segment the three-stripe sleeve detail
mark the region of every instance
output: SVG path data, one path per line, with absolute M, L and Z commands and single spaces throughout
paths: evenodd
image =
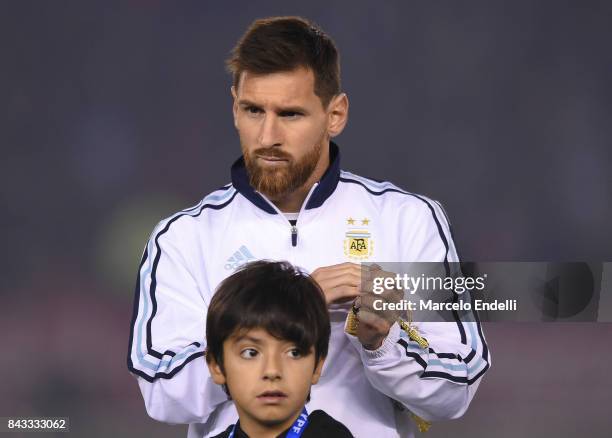
M 198 217 L 206 209 L 218 210 L 222 209 L 231 203 L 238 192 L 230 186 L 225 186 L 205 198 L 194 207 L 181 211 L 160 224 L 151 236 L 144 251 L 140 265 L 136 282 L 134 307 L 130 331 L 129 348 L 127 361 L 128 369 L 135 374 L 151 382 L 158 378 L 171 378 L 188 363 L 204 354 L 204 346 L 198 342 L 194 342 L 182 348 L 180 352 L 174 351 L 169 349 L 163 352 L 156 351 L 153 347 L 152 332 L 152 324 L 157 312 L 156 288 L 157 284 L 157 270 L 162 254 L 159 239 L 170 229 L 171 225 L 184 216 Z M 150 286 L 146 288 L 146 282 L 150 278 Z
M 473 310 L 474 321 L 462 321 L 457 311 L 452 312 L 456 324 L 461 343 L 470 347 L 470 352 L 465 358 L 455 353 L 437 352 L 432 349 L 424 350 L 417 344 L 402 338 L 397 342 L 405 348 L 406 356 L 412 358 L 424 368 L 420 378 L 434 377 L 442 378 L 455 382 L 471 384 L 484 374 L 489 367 L 488 349 L 477 312 Z M 343 171 L 340 178 L 341 182 L 359 185 L 375 197 L 391 192 L 399 193 L 417 198 L 427 206 L 434 220 L 440 238 L 443 244 L 445 252 L 443 261 L 447 277 L 450 274 L 450 261 L 459 261 L 452 234 L 451 227 L 445 212 L 440 204 L 425 197 L 399 189 L 398 187 L 389 182 L 378 182 Z M 453 302 L 459 302 L 459 294 L 453 293 Z

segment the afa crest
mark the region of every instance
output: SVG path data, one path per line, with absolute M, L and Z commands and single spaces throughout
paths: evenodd
M 367 219 L 359 220 L 348 218 L 347 223 L 348 229 L 345 234 L 344 245 L 344 252 L 347 257 L 351 259 L 361 260 L 369 258 L 373 253 L 374 243 L 370 232 L 368 228 L 370 221 Z M 356 222 L 360 223 L 361 227 L 355 224 Z

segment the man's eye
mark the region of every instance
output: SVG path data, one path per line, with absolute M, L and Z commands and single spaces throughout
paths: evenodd
M 282 117 L 291 119 L 296 118 L 302 115 L 301 113 L 288 111 L 287 112 L 283 112 L 279 115 Z
M 241 357 L 247 359 L 251 359 L 257 356 L 258 353 L 257 350 L 250 348 L 248 348 L 241 351 L 240 354 Z
M 251 106 L 245 108 L 245 111 L 250 114 L 258 114 L 262 112 L 260 108 L 255 107 Z

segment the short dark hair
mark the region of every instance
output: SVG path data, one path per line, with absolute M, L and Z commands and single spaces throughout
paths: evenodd
M 226 279 L 220 284 L 209 305 L 206 324 L 206 337 L 207 341 L 206 360 L 214 359 L 223 372 L 223 342 L 232 335 L 255 328 L 261 328 L 277 338 L 294 342 L 298 350 L 303 354 L 307 354 L 313 346 L 315 353 L 315 364 L 322 358 L 327 356 L 330 333 L 330 321 L 324 295 L 317 283 L 307 274 L 302 272 L 287 262 L 256 261 L 247 264 Z
M 266 74 L 289 71 L 302 67 L 312 70 L 315 78 L 314 91 L 326 108 L 334 95 L 340 94 L 340 67 L 338 51 L 332 39 L 318 27 L 302 17 L 271 17 L 254 21 L 233 49 L 230 57 L 226 62 L 228 69 L 233 75 L 233 86 L 238 87 L 240 77 L 243 71 L 248 71 L 257 74 Z

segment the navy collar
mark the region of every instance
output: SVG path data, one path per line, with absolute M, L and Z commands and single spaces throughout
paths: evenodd
M 330 164 L 308 201 L 305 209 L 311 209 L 320 207 L 336 188 L 339 180 L 340 172 L 340 152 L 338 147 L 335 143 L 330 141 Z M 233 186 L 244 196 L 259 208 L 271 214 L 277 214 L 276 210 L 258 193 L 250 186 L 248 176 L 243 157 L 241 157 L 231 166 L 231 177 Z

